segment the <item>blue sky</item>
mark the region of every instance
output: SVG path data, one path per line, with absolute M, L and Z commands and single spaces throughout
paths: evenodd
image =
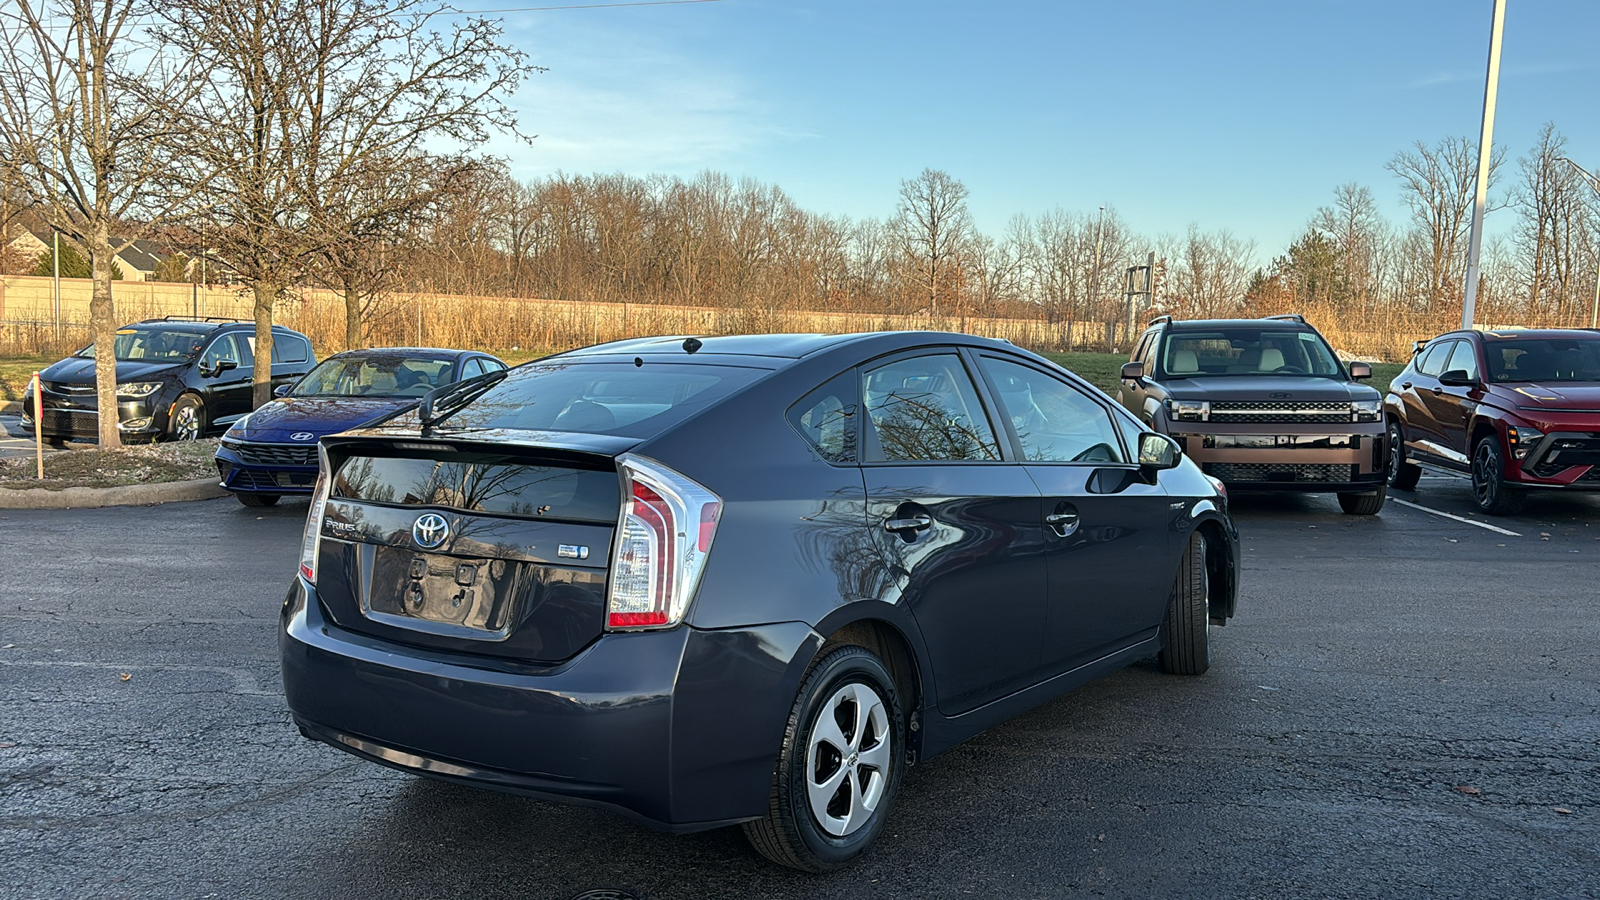
M 1479 133 L 1492 0 L 1281 0 L 1270 2 L 1039 2 L 1031 0 L 718 0 L 681 5 L 502 13 L 511 39 L 549 72 L 535 77 L 517 98 L 526 130 L 539 135 L 530 147 L 495 144 L 523 179 L 562 172 L 692 175 L 707 168 L 778 185 L 808 211 L 859 218 L 892 215 L 900 181 L 929 167 L 946 170 L 971 190 L 969 205 L 980 228 L 997 237 L 1013 214 L 1112 207 L 1140 234 L 1182 233 L 1191 222 L 1257 241 L 1261 261 L 1281 252 L 1339 184 L 1355 181 L 1373 189 L 1391 222 L 1401 219 L 1400 194 L 1384 163 L 1416 141 Z M 1568 138 L 1568 153 L 1593 170 L 1600 163 L 1600 5 L 1595 0 L 1508 0 L 1495 139 L 1509 149 L 1508 177 L 1547 120 Z M 1490 234 L 1511 226 L 1507 210 L 1490 221 Z M 528 0 L 539 6 L 604 0 Z M 524 5 L 478 0 L 481 10 Z

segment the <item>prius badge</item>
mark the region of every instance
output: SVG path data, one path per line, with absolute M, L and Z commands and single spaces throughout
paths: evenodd
M 447 520 L 441 514 L 429 512 L 420 516 L 415 520 L 412 530 L 412 538 L 419 548 L 429 550 L 436 549 L 443 545 L 448 538 L 450 530 Z

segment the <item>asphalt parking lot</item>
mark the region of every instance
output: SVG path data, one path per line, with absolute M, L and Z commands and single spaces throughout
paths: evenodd
M 229 499 L 146 508 L 0 514 L 0 859 L 0 897 L 389 897 L 564 898 L 606 887 L 644 898 L 767 897 L 1600 897 L 1600 495 L 1535 498 L 1523 516 L 1491 521 L 1472 512 L 1465 481 L 1430 477 L 1377 518 L 1343 517 L 1329 497 L 1236 497 L 1246 564 L 1238 618 L 1213 635 L 1213 669 L 1197 680 L 1162 676 L 1151 661 L 1131 666 L 910 770 L 886 835 L 857 866 L 830 876 L 805 876 L 766 865 L 733 829 L 674 838 L 598 812 L 419 780 L 302 740 L 291 725 L 278 688 L 275 614 L 294 568 L 304 502 L 248 511 Z

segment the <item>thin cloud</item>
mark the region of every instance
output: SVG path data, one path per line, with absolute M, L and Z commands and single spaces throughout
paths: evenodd
M 1595 69 L 1596 63 L 1559 63 L 1511 66 L 1502 66 L 1501 77 L 1507 79 L 1556 74 L 1564 74 Z M 1483 82 L 1486 74 L 1483 69 L 1471 71 L 1442 71 L 1416 79 L 1403 85 L 1403 89 L 1408 90 L 1422 89 L 1464 82 Z

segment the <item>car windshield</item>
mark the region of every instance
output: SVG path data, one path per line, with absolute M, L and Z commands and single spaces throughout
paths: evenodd
M 1319 335 L 1311 331 L 1240 327 L 1232 328 L 1171 332 L 1167 340 L 1162 363 L 1165 374 L 1174 377 L 1203 376 L 1247 376 L 1278 375 L 1343 377 L 1344 373 L 1331 350 Z
M 579 432 L 649 438 L 767 373 L 762 369 L 707 364 L 691 365 L 660 363 L 589 363 L 553 360 L 545 363 L 524 365 L 510 371 L 504 379 L 448 418 L 450 427 L 468 429 L 504 428 Z
M 321 363 L 296 385 L 290 395 L 298 397 L 420 397 L 434 389 L 452 382 L 455 364 L 450 360 L 399 355 L 364 355 L 352 357 L 334 357 Z
M 1600 382 L 1600 337 L 1594 338 L 1529 338 L 1506 340 L 1486 340 L 1484 346 L 1489 378 L 1496 382 Z
M 118 329 L 114 343 L 115 358 L 119 361 L 164 361 L 177 362 L 190 360 L 199 352 L 210 331 L 178 326 L 140 326 Z M 96 345 L 92 344 L 75 354 L 78 358 L 94 358 Z

